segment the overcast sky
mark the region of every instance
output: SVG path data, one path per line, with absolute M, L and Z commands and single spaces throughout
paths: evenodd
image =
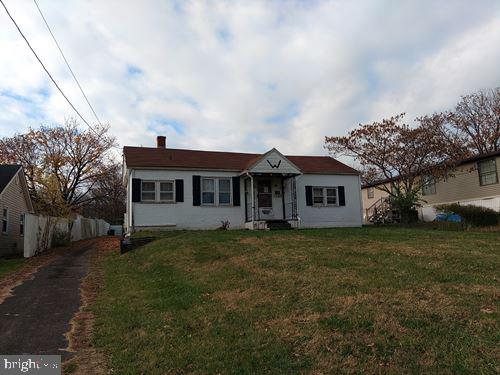
M 323 145 L 324 135 L 342 135 L 361 122 L 370 122 L 405 111 L 410 118 L 452 107 L 462 94 L 500 85 L 500 0 L 428 1 L 212 1 L 73 1 L 37 0 L 101 120 L 109 124 L 120 145 L 154 146 L 156 135 L 166 135 L 169 147 L 259 152 L 275 147 L 286 154 L 326 154 Z M 48 79 L 4 11 L 0 7 L 0 136 L 8 136 L 39 124 L 59 124 L 74 113 Z M 3 0 L 35 49 L 76 106 L 89 121 L 95 121 L 48 33 L 32 0 Z

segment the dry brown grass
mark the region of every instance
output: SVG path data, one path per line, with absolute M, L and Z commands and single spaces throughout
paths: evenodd
M 82 302 L 79 312 L 74 316 L 70 323 L 72 328 L 66 335 L 69 343 L 68 347 L 68 351 L 74 354 L 63 365 L 64 373 L 83 375 L 90 374 L 101 375 L 113 373 L 109 366 L 108 361 L 104 353 L 96 350 L 91 343 L 93 332 L 94 315 L 89 308 L 95 300 L 100 291 L 103 287 L 104 277 L 102 269 L 99 264 L 103 259 L 111 253 L 119 251 L 119 239 L 115 237 L 106 237 L 97 239 L 90 240 L 93 247 L 90 256 L 90 260 L 89 273 L 82 281 L 80 290 Z
M 162 239 L 123 257 L 113 257 L 107 264 L 108 281 L 107 294 L 97 307 L 101 329 L 97 342 L 110 353 L 115 369 L 133 369 L 138 373 L 299 373 L 322 374 L 345 373 L 468 373 L 472 371 L 494 372 L 498 349 L 492 344 L 498 324 L 499 289 L 498 282 L 498 237 L 491 233 L 444 232 L 419 230 L 363 228 L 359 229 L 311 230 L 270 233 L 226 232 L 199 232 Z M 134 357 L 122 353 L 133 349 Z M 138 314 L 146 320 L 147 324 L 137 319 Z M 144 356 L 151 361 L 142 362 Z

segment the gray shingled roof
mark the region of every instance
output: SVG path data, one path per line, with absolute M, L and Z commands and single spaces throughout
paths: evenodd
M 16 174 L 21 167 L 20 165 L 0 165 L 0 193 L 2 192 Z

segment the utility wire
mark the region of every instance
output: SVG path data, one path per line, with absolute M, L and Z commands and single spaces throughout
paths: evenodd
M 61 88 L 52 76 L 43 63 L 31 45 L 10 13 L 3 0 L 0 0 L 0 2 L 4 8 L 7 14 L 14 24 L 22 37 L 42 67 L 53 83 L 71 107 L 82 120 L 94 133 L 98 134 L 87 121 L 80 113 L 68 98 Z
M 62 57 L 81 92 L 86 101 L 95 117 L 98 123 L 102 126 L 102 124 L 94 109 L 89 100 L 77 78 L 69 64 L 62 50 L 51 29 L 46 19 L 43 14 L 41 9 L 36 0 L 33 0 L 46 26 L 47 30 L 48 30 Z

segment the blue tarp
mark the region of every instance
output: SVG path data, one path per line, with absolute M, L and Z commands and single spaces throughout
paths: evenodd
M 435 220 L 436 221 L 440 221 L 457 222 L 461 222 L 462 220 L 461 216 L 457 214 L 453 213 L 440 213 L 436 215 Z

